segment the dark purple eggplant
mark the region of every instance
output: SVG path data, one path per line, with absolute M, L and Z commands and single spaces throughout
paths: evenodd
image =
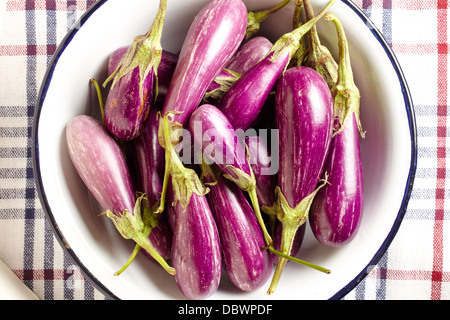
M 276 212 L 277 206 L 275 196 L 275 189 L 278 183 L 277 175 L 278 169 L 274 162 L 278 163 L 278 159 L 274 159 L 272 163 L 272 158 L 269 154 L 267 145 L 261 136 L 248 136 L 245 141 L 248 148 L 249 158 L 249 162 L 255 177 L 256 185 L 256 191 L 261 211 L 268 215 L 269 219 L 270 233 L 273 236 L 276 218 Z
M 136 138 L 140 133 L 145 125 L 149 111 L 153 103 L 153 99 L 154 83 L 157 82 L 157 71 L 161 58 L 162 47 L 160 41 L 165 17 L 165 13 L 167 0 L 161 0 L 157 14 L 151 27 L 145 35 L 137 36 L 118 64 L 117 68 L 105 82 L 104 86 L 112 80 L 112 83 L 105 103 L 104 116 L 105 127 L 119 140 L 130 140 Z
M 254 123 L 261 111 L 268 97 L 281 73 L 286 69 L 291 58 L 297 50 L 299 46 L 300 40 L 310 29 L 326 12 L 331 5 L 334 4 L 335 0 L 331 0 L 316 17 L 291 32 L 285 34 L 278 39 L 266 57 L 239 78 L 223 96 L 220 101 L 218 107 L 225 115 L 229 120 L 234 128 L 246 130 L 250 125 Z
M 272 254 L 268 251 L 262 249 L 265 245 L 264 237 L 254 212 L 243 192 L 236 184 L 229 180 L 224 178 L 221 172 L 214 166 L 205 165 L 202 166 L 202 173 L 205 180 L 216 182 L 210 186 L 210 191 L 206 196 L 210 204 L 213 215 L 216 222 L 220 239 L 225 270 L 231 281 L 236 287 L 244 291 L 252 291 L 260 287 L 266 283 L 272 271 Z
M 247 24 L 247 10 L 245 4 L 240 0 L 212 0 L 205 5 L 195 17 L 189 29 L 181 49 L 176 67 L 166 97 L 162 112 L 163 117 L 169 113 L 173 113 L 173 120 L 179 123 L 184 127 L 187 123 L 192 112 L 197 108 L 210 84 L 237 50 L 244 37 Z
M 193 135 L 195 155 L 202 154 L 207 164 L 215 163 L 220 170 L 224 173 L 224 177 L 232 181 L 249 194 L 254 210 L 263 232 L 267 244 L 270 245 L 272 240 L 267 230 L 261 214 L 255 187 L 256 182 L 255 177 L 248 161 L 243 141 L 239 141 L 235 131 L 228 120 L 218 108 L 212 105 L 204 104 L 199 107 L 193 112 L 189 121 L 188 128 L 189 132 Z M 196 163 L 202 163 L 198 159 Z
M 189 203 L 185 206 L 179 201 L 177 201 L 176 191 L 170 185 L 168 189 L 168 199 L 169 203 L 167 212 L 173 228 L 172 255 L 172 264 L 176 270 L 175 279 L 178 287 L 183 294 L 189 299 L 204 299 L 216 292 L 220 283 L 222 268 L 222 261 L 220 240 L 216 224 L 211 209 L 205 196 L 194 193 L 190 196 Z
M 176 273 L 154 248 L 148 238 L 152 228 L 144 223 L 141 208 L 142 197 L 137 198 L 131 178 L 128 166 L 121 148 L 116 141 L 107 131 L 101 123 L 92 117 L 85 115 L 81 115 L 74 118 L 66 125 L 66 139 L 69 154 L 76 170 L 87 187 L 104 210 L 104 214 L 111 219 L 118 231 L 124 238 L 133 240 L 146 251 L 171 274 Z
M 131 148 L 131 155 L 136 164 L 137 172 L 138 190 L 144 193 L 145 197 L 142 204 L 157 218 L 149 222 L 154 226 L 149 236 L 149 240 L 162 257 L 167 261 L 171 256 L 172 232 L 165 214 L 154 214 L 153 212 L 159 207 L 159 203 L 161 196 L 164 171 L 164 163 L 165 159 L 164 150 L 159 143 L 158 136 L 158 124 L 159 126 L 158 111 L 156 108 L 152 108 L 146 126 L 140 135 L 135 139 L 130 142 Z
M 279 164 L 277 198 L 279 208 L 277 217 L 282 225 L 280 245 L 280 252 L 289 254 L 298 229 L 307 219 L 311 203 L 316 193 L 326 182 L 320 180 L 321 175 L 332 138 L 333 118 L 333 102 L 331 93 L 325 81 L 315 70 L 305 67 L 292 67 L 283 73 L 277 85 L 275 110 L 280 142 L 279 151 Z M 281 257 L 278 262 L 268 293 L 274 293 L 287 260 Z
M 344 28 L 336 16 L 330 14 L 325 17 L 334 22 L 338 31 L 339 53 L 338 80 L 332 90 L 334 98 L 336 118 L 335 131 L 324 171 L 328 172 L 328 184 L 318 192 L 311 207 L 310 220 L 310 226 L 317 240 L 323 244 L 336 247 L 345 245 L 353 239 L 359 228 L 363 211 L 364 201 L 364 190 L 363 171 L 361 159 L 359 138 L 364 136 L 359 119 L 360 99 L 360 93 L 354 82 L 348 46 Z
M 166 50 L 162 50 L 161 59 L 157 70 L 158 80 L 157 86 L 155 86 L 154 91 L 155 100 L 158 104 L 162 104 L 164 100 L 177 62 L 178 56 L 177 54 L 170 52 Z M 111 55 L 108 61 L 108 76 L 112 75 L 116 69 L 119 63 L 130 46 L 124 46 L 115 50 Z

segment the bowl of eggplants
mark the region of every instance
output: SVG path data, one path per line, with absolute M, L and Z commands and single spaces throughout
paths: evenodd
M 33 162 L 38 192 L 47 220 L 68 256 L 85 278 L 110 299 L 266 300 L 289 299 L 342 299 L 370 273 L 394 239 L 406 210 L 415 174 L 417 146 L 413 104 L 401 66 L 382 35 L 360 8 L 350 1 L 322 0 L 211 0 L 183 1 L 105 0 L 96 2 L 84 13 L 62 41 L 50 63 L 41 86 L 33 124 Z

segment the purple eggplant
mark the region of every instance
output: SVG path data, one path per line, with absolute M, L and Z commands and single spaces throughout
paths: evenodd
M 268 251 L 262 249 L 265 245 L 265 241 L 259 225 L 258 221 L 252 208 L 241 189 L 233 182 L 224 178 L 220 171 L 215 166 L 203 165 L 203 178 L 216 182 L 210 188 L 210 192 L 206 195 L 216 222 L 220 239 L 225 270 L 231 281 L 236 287 L 244 291 L 252 291 L 260 287 L 266 283 L 272 271 L 272 254 Z
M 282 226 L 277 220 L 277 213 L 278 205 L 275 198 L 275 191 L 278 184 L 278 178 L 277 174 L 271 174 L 275 171 L 279 171 L 277 167 L 273 162 L 279 160 L 271 157 L 268 153 L 267 145 L 263 139 L 259 136 L 251 136 L 246 138 L 246 142 L 249 152 L 250 163 L 256 179 L 256 189 L 261 210 L 263 212 L 268 216 L 269 220 L 270 233 L 273 240 L 273 249 L 279 251 L 280 247 Z M 306 228 L 306 224 L 299 227 L 292 245 L 289 255 L 293 257 L 297 254 L 302 244 Z M 275 254 L 273 259 L 274 263 L 278 263 L 278 255 Z
M 249 70 L 267 55 L 273 45 L 271 41 L 266 38 L 262 36 L 258 36 L 250 39 L 243 43 L 241 47 L 237 51 L 224 68 L 231 70 L 240 74 L 244 74 Z
M 261 136 L 248 136 L 245 141 L 248 148 L 249 158 L 249 162 L 255 177 L 256 185 L 256 191 L 261 211 L 267 214 L 269 218 L 270 234 L 273 236 L 276 218 L 276 212 L 277 206 L 275 196 L 275 189 L 278 183 L 277 176 L 278 169 L 272 161 L 272 158 L 269 154 L 267 145 Z M 274 161 L 279 162 L 275 158 Z
M 234 179 L 239 186 L 244 190 L 254 187 L 254 177 L 252 178 L 252 173 L 246 154 L 244 147 L 239 141 L 235 131 L 228 120 L 218 108 L 209 104 L 203 104 L 193 112 L 188 125 L 189 132 L 193 135 L 195 149 L 200 149 L 203 153 L 208 164 L 215 163 L 230 179 Z M 194 151 L 196 155 L 200 151 Z M 201 163 L 200 159 L 195 162 Z
M 173 228 L 172 255 L 172 263 L 176 271 L 175 280 L 180 291 L 189 299 L 204 299 L 216 292 L 220 282 L 222 267 L 221 244 L 216 224 L 211 209 L 205 196 L 192 193 L 189 203 L 185 206 L 181 202 L 176 200 L 175 190 L 170 186 L 168 189 L 168 200 L 170 204 L 167 212 Z
M 282 225 L 280 244 L 280 251 L 286 254 L 290 253 L 292 245 L 299 227 L 307 220 L 311 203 L 316 193 L 326 182 L 320 180 L 325 161 L 332 138 L 333 120 L 333 102 L 331 93 L 326 82 L 315 70 L 305 67 L 292 67 L 283 73 L 277 86 L 275 112 L 280 144 L 279 149 L 279 165 L 277 195 L 279 208 L 277 217 Z M 281 258 L 278 262 L 273 279 L 268 291 L 268 295 L 275 291 L 283 269 L 288 260 Z
M 311 207 L 310 220 L 310 226 L 317 240 L 323 244 L 336 247 L 345 245 L 353 239 L 359 229 L 364 203 L 364 190 L 363 171 L 361 159 L 359 137 L 364 137 L 359 120 L 360 94 L 353 80 L 349 51 L 344 29 L 337 17 L 330 14 L 325 17 L 334 22 L 338 31 L 339 53 L 338 80 L 332 90 L 335 100 L 335 125 L 336 131 L 332 140 L 329 155 L 324 169 L 328 174 L 328 184 L 318 192 Z
M 188 128 L 189 132 L 193 135 L 195 155 L 202 154 L 207 164 L 215 163 L 224 174 L 226 178 L 232 181 L 249 194 L 254 210 L 263 232 L 267 244 L 270 245 L 272 240 L 268 232 L 262 217 L 257 197 L 255 183 L 256 185 L 255 177 L 248 161 L 246 152 L 243 143 L 238 138 L 234 129 L 228 120 L 218 108 L 212 105 L 204 104 L 199 107 L 193 112 L 189 121 Z M 196 163 L 202 163 L 199 159 Z
M 299 46 L 300 40 L 321 17 L 325 14 L 328 9 L 336 0 L 331 0 L 316 17 L 289 33 L 287 33 L 278 39 L 264 59 L 263 59 L 252 68 L 240 77 L 222 97 L 218 106 L 229 120 L 234 128 L 246 130 L 250 125 L 254 123 L 261 111 L 271 91 L 280 75 L 286 68 L 291 58 L 297 50 Z
M 135 192 L 128 167 L 121 148 L 116 141 L 107 131 L 101 123 L 92 117 L 85 115 L 81 115 L 74 118 L 67 124 L 66 131 L 67 146 L 70 157 L 80 177 L 103 209 L 106 216 L 111 219 L 118 231 L 124 238 L 133 240 L 145 250 L 171 274 L 176 273 L 155 249 L 148 239 L 152 229 L 144 223 L 141 211 L 141 203 L 142 197 L 136 198 Z
M 162 50 L 161 60 L 158 67 L 157 71 L 158 79 L 158 85 L 154 89 L 155 101 L 162 105 L 164 100 L 177 62 L 178 56 L 177 54 L 170 52 L 166 50 Z M 130 46 L 124 46 L 115 50 L 110 56 L 108 63 L 108 76 L 112 75 L 116 69 L 119 63 L 127 51 Z
M 161 54 L 162 50 L 160 41 L 165 17 L 165 13 L 167 0 L 161 0 L 158 12 L 152 25 L 147 34 L 136 37 L 131 45 L 118 64 L 117 68 L 105 82 L 104 86 L 112 80 L 112 83 L 105 103 L 104 116 L 104 121 L 107 128 L 114 136 L 120 140 L 130 140 L 136 138 L 140 133 L 144 126 L 148 116 L 149 111 L 153 103 L 153 98 L 154 84 L 157 79 L 157 71 L 161 58 Z
M 183 129 L 187 124 L 192 113 L 201 102 L 210 84 L 237 50 L 244 37 L 247 24 L 247 9 L 242 0 L 212 0 L 205 5 L 195 17 L 185 37 L 164 103 L 162 110 L 161 122 L 166 123 L 165 128 L 160 130 L 167 139 L 160 139 L 166 150 L 166 164 L 161 204 L 158 210 L 161 213 L 164 209 L 164 201 L 167 191 L 167 185 L 170 175 L 174 171 L 171 167 L 172 163 L 170 160 L 173 156 L 173 149 L 171 136 L 174 130 Z M 181 172 L 186 172 L 180 165 Z M 168 119 L 172 124 L 167 123 Z M 175 141 L 175 146 L 179 141 Z
M 169 113 L 173 113 L 173 121 L 179 122 L 182 126 L 186 125 L 192 112 L 197 108 L 210 84 L 237 50 L 244 37 L 247 24 L 247 10 L 245 4 L 240 0 L 212 0 L 204 6 L 194 19 L 189 29 L 181 49 L 176 67 L 166 97 L 162 112 L 163 118 Z
M 146 126 L 140 135 L 135 139 L 130 142 L 132 159 L 136 162 L 137 173 L 138 189 L 145 194 L 143 203 L 150 212 L 154 212 L 159 207 L 159 203 L 161 196 L 164 171 L 164 162 L 165 160 L 164 149 L 160 146 L 158 138 L 158 127 L 159 123 L 158 116 L 158 110 L 152 107 Z M 157 221 L 150 221 L 154 226 L 149 236 L 149 240 L 162 257 L 167 261 L 171 256 L 172 232 L 165 214 L 155 214 Z
M 272 46 L 272 43 L 265 37 L 258 36 L 250 39 L 241 46 L 222 71 L 221 71 L 208 88 L 203 100 L 204 102 L 216 105 L 223 95 L 241 76 L 243 74 L 260 61 L 268 53 Z

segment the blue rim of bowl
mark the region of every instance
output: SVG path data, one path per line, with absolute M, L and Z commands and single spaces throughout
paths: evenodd
M 350 0 L 340 0 L 354 11 L 370 30 L 384 50 L 392 65 L 396 73 L 401 86 L 410 130 L 411 146 L 411 157 L 409 174 L 405 188 L 402 202 L 396 218 L 392 227 L 387 237 L 374 256 L 364 269 L 347 285 L 329 299 L 334 300 L 341 299 L 357 286 L 367 275 L 370 270 L 375 266 L 386 252 L 397 232 L 406 213 L 408 204 L 411 194 L 417 166 L 417 133 L 415 116 L 413 103 L 409 88 L 401 67 L 395 55 L 382 34 L 375 26 L 366 14 Z
M 362 20 L 382 47 L 391 62 L 396 73 L 401 86 L 404 99 L 405 107 L 409 123 L 411 142 L 411 160 L 409 173 L 401 205 L 393 225 L 387 237 L 376 253 L 363 270 L 352 280 L 345 286 L 331 297 L 330 300 L 338 300 L 343 298 L 359 284 L 367 275 L 372 266 L 376 265 L 386 252 L 397 232 L 404 217 L 411 194 L 417 165 L 417 134 L 414 110 L 412 98 L 407 83 L 400 65 L 394 53 L 379 30 L 375 26 L 366 14 L 350 0 L 340 0 L 356 13 L 358 17 Z M 34 175 L 36 180 L 36 189 L 46 216 L 58 241 L 73 262 L 80 267 L 80 270 L 84 277 L 94 284 L 97 289 L 110 299 L 120 299 L 112 292 L 87 269 L 77 255 L 67 244 L 63 234 L 58 227 L 58 224 L 53 215 L 44 190 L 40 171 L 39 158 L 38 128 L 40 115 L 47 91 L 51 81 L 53 73 L 60 57 L 78 31 L 91 16 L 95 12 L 109 0 L 99 0 L 90 7 L 81 17 L 76 25 L 77 27 L 70 30 L 64 38 L 54 54 L 44 77 L 41 85 L 35 110 L 32 135 L 33 143 L 32 154 Z

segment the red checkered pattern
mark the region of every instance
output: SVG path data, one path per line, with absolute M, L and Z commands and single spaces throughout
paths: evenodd
M 354 0 L 380 31 L 397 56 L 409 85 L 414 103 L 418 135 L 418 156 L 417 171 L 413 191 L 404 220 L 394 240 L 386 253 L 363 281 L 344 298 L 349 300 L 360 299 L 404 299 L 443 300 L 450 299 L 450 254 L 449 250 L 450 232 L 448 200 L 450 195 L 447 173 L 447 159 L 450 155 L 448 121 L 449 90 L 448 86 L 449 6 L 448 0 Z M 42 299 L 50 300 L 69 299 L 104 299 L 105 297 L 83 278 L 76 266 L 72 265 L 55 239 L 48 225 L 36 194 L 31 157 L 31 126 L 39 87 L 49 61 L 66 32 L 72 27 L 83 12 L 93 4 L 94 0 L 26 0 L 5 0 L 0 5 L 0 151 L 0 258 L 14 271 L 16 275 Z

